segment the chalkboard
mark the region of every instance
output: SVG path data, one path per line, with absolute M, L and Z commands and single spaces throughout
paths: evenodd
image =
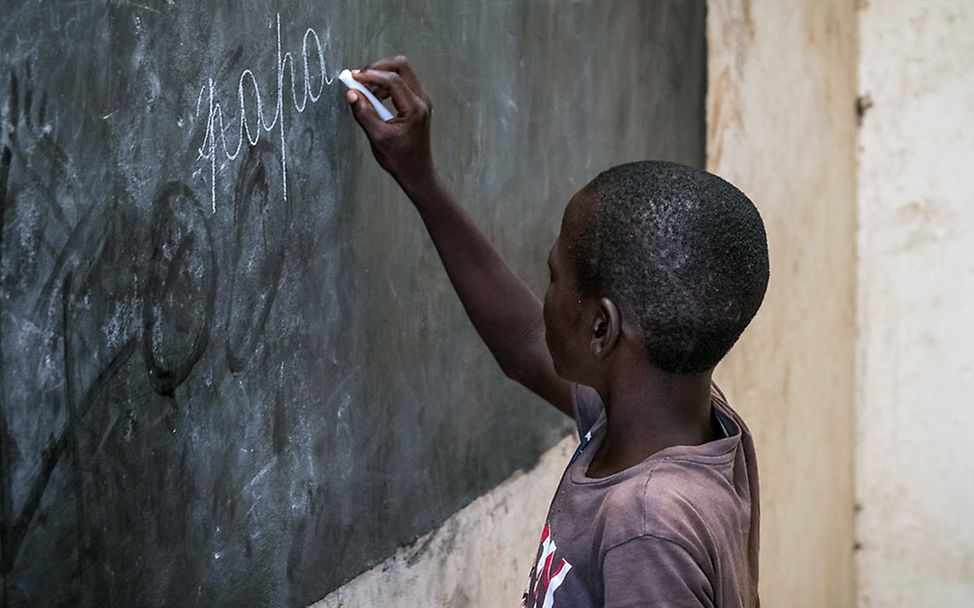
M 408 54 L 435 102 L 434 149 L 442 171 L 498 247 L 540 295 L 545 285 L 544 261 L 569 196 L 603 168 L 629 159 L 664 158 L 701 166 L 704 152 L 705 6 L 703 0 L 616 1 L 432 0 L 44 2 L 4 0 L 0 38 L 2 154 L 0 161 L 0 594 L 0 606 L 296 606 L 309 604 L 422 534 L 517 470 L 528 467 L 570 429 L 570 422 L 503 377 L 467 321 L 412 207 L 376 165 L 344 102 L 336 72 L 394 52 Z

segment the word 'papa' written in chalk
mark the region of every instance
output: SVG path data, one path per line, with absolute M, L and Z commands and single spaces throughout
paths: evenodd
M 300 54 L 300 58 L 303 65 L 303 88 L 298 96 L 299 84 L 296 72 L 298 67 L 291 52 L 282 54 L 280 14 L 277 14 L 276 30 L 277 44 L 276 78 L 277 98 L 272 116 L 268 119 L 265 113 L 264 102 L 258 81 L 252 70 L 246 69 L 241 72 L 237 82 L 238 117 L 229 121 L 231 126 L 235 119 L 237 123 L 236 145 L 227 142 L 227 130 L 233 128 L 226 124 L 223 107 L 216 99 L 216 87 L 211 77 L 201 89 L 196 104 L 197 118 L 204 107 L 204 100 L 208 100 L 205 134 L 199 149 L 199 159 L 210 161 L 210 190 L 212 211 L 216 213 L 216 188 L 218 147 L 229 162 L 235 160 L 241 152 L 245 139 L 250 146 L 255 146 L 260 139 L 261 131 L 271 132 L 276 129 L 279 133 L 283 197 L 287 201 L 287 164 L 285 130 L 285 70 L 290 70 L 290 95 L 293 107 L 299 113 L 303 113 L 309 100 L 313 103 L 318 101 L 326 84 L 331 85 L 335 79 L 328 75 L 325 60 L 324 46 L 314 28 L 308 28 L 304 33 Z M 245 102 L 252 99 L 256 114 L 253 119 L 248 119 Z M 317 88 L 313 89 L 312 76 L 313 71 L 317 77 Z

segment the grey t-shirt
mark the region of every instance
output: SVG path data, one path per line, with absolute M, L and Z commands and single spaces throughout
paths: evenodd
M 750 433 L 716 386 L 712 388 L 713 412 L 725 436 L 699 446 L 675 446 L 662 450 L 637 465 L 603 478 L 590 478 L 585 474 L 605 435 L 606 416 L 602 402 L 593 388 L 575 385 L 572 390 L 572 401 L 581 442 L 566 470 L 550 506 L 539 549 L 521 605 L 526 608 L 651 607 L 757 608 L 759 505 L 756 459 Z

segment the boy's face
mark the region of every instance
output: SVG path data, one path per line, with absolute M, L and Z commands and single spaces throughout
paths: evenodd
M 548 258 L 550 281 L 544 300 L 543 313 L 545 328 L 545 338 L 556 372 L 564 379 L 584 383 L 591 363 L 591 357 L 587 356 L 591 337 L 586 313 L 594 298 L 580 295 L 574 259 L 574 249 L 580 227 L 580 218 L 588 216 L 584 212 L 590 203 L 590 194 L 583 188 L 571 200 L 565 210 L 559 235 L 554 242 Z

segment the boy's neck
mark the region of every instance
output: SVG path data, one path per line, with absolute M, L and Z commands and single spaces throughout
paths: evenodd
M 617 373 L 598 389 L 606 406 L 607 423 L 606 436 L 589 467 L 588 476 L 603 477 L 633 466 L 661 450 L 675 445 L 697 445 L 714 440 L 719 436 L 711 409 L 711 372 L 677 375 L 664 373 L 657 369 L 640 367 L 627 373 Z

